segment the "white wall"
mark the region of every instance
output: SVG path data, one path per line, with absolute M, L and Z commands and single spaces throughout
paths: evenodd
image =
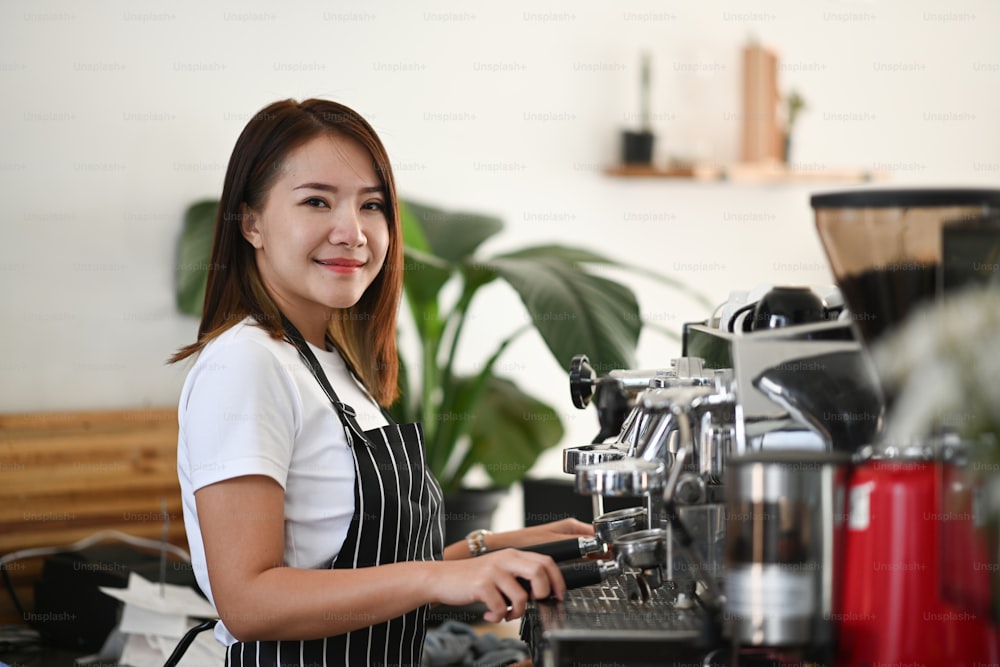
M 866 1 L 653 2 L 583 3 L 512 1 L 255 2 L 8 0 L 0 9 L 0 65 L 3 215 L 0 219 L 1 412 L 173 405 L 184 370 L 163 365 L 168 354 L 193 339 L 197 323 L 174 312 L 172 282 L 182 212 L 196 198 L 217 196 L 230 149 L 247 117 L 278 97 L 330 96 L 369 116 L 391 151 L 403 196 L 503 215 L 509 228 L 487 250 L 551 241 L 576 243 L 684 279 L 718 301 L 732 289 L 768 282 L 822 285 L 831 279 L 812 226 L 808 195 L 844 184 L 746 185 L 614 180 L 600 172 L 617 154 L 617 131 L 635 122 L 638 53 L 647 48 L 654 56 L 654 114 L 660 159 L 670 155 L 725 161 L 735 158 L 738 138 L 739 50 L 751 35 L 781 52 L 781 88 L 797 88 L 810 103 L 797 131 L 794 160 L 806 166 L 889 170 L 892 185 L 997 185 L 1000 167 L 1000 5 L 990 0 L 952 2 Z M 596 427 L 593 414 L 575 411 L 568 402 L 565 374 L 534 339 L 514 345 L 502 364 L 565 413 L 569 444 L 590 439 Z M 707 314 L 691 301 L 648 281 L 634 281 L 647 318 L 671 328 Z M 517 304 L 510 293 L 491 287 L 473 322 L 470 364 L 509 321 L 486 312 Z M 641 340 L 641 366 L 659 366 L 678 353 L 675 343 L 652 333 Z M 559 470 L 557 452 L 541 468 Z

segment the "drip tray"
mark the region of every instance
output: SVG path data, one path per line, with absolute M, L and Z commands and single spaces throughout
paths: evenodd
M 633 601 L 633 593 L 638 590 L 634 578 L 624 574 L 601 584 L 567 591 L 564 601 L 540 601 L 530 604 L 522 622 L 522 637 L 531 647 L 535 665 L 572 665 L 592 663 L 643 665 L 664 665 L 664 655 L 670 655 L 678 664 L 699 661 L 710 649 L 700 644 L 704 631 L 703 616 L 699 609 L 677 609 L 672 606 L 674 594 L 665 587 L 653 590 L 651 599 L 645 602 Z

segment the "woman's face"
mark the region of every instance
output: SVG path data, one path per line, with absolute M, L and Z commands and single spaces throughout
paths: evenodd
M 255 249 L 256 262 L 265 287 L 283 313 L 313 342 L 317 332 L 325 333 L 330 311 L 355 305 L 380 271 L 387 253 L 389 234 L 386 212 L 386 194 L 375 172 L 372 158 L 364 147 L 353 138 L 321 134 L 291 152 L 280 167 L 281 172 L 270 189 L 260 211 L 244 207 L 242 233 Z

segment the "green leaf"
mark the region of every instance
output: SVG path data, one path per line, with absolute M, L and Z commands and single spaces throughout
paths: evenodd
M 709 309 L 713 309 L 716 304 L 708 297 L 702 293 L 686 285 L 680 280 L 643 267 L 623 263 L 583 248 L 558 245 L 542 245 L 527 248 L 499 256 L 506 257 L 553 259 L 575 264 L 592 264 L 605 265 L 626 270 L 630 272 L 656 281 L 682 293 L 686 294 L 702 305 Z
M 463 212 L 452 212 L 411 201 L 406 201 L 405 208 L 423 233 L 426 247 L 438 257 L 451 262 L 457 262 L 472 256 L 482 243 L 502 230 L 503 224 L 500 219 L 492 216 Z M 426 249 L 415 244 L 416 249 Z
M 404 290 L 417 312 L 422 312 L 424 308 L 437 303 L 440 292 L 452 275 L 454 267 L 447 262 L 429 253 L 407 247 L 404 250 Z
M 603 264 L 615 266 L 623 266 L 618 262 L 605 256 L 588 249 L 573 246 L 557 245 L 550 244 L 530 247 L 500 255 L 499 257 L 528 258 L 551 260 L 556 260 L 567 263 L 576 264 Z
M 211 249 L 219 202 L 215 200 L 204 200 L 191 205 L 185 213 L 181 237 L 179 245 L 175 281 L 176 304 L 179 312 L 197 317 L 201 316 L 204 302 Z
M 491 264 L 476 260 L 461 263 L 460 268 L 465 285 L 463 294 L 469 302 L 479 288 L 496 279 L 498 275 L 494 268 Z
M 400 355 L 398 361 L 398 378 L 397 382 L 400 389 L 400 397 L 389 407 L 389 412 L 398 423 L 405 423 L 419 421 L 419 407 L 414 399 L 415 395 L 411 390 L 409 370 L 404 358 Z
M 491 375 L 475 407 L 462 405 L 457 406 L 470 419 L 467 431 L 470 441 L 466 462 L 460 469 L 467 469 L 471 463 L 480 463 L 495 485 L 506 487 L 522 479 L 534 464 L 541 453 L 559 443 L 565 431 L 557 412 L 546 404 L 524 392 L 510 380 Z
M 588 273 L 578 266 L 548 258 L 507 256 L 491 260 L 490 264 L 516 291 L 527 309 L 533 323 L 559 364 L 565 368 L 575 354 L 587 354 L 597 369 L 608 370 L 633 367 L 633 357 L 642 325 L 638 302 L 630 289 L 614 281 Z
M 400 223 L 403 243 L 405 248 L 417 250 L 427 253 L 432 252 L 422 229 L 420 222 L 409 203 L 401 200 L 398 202 L 400 215 Z

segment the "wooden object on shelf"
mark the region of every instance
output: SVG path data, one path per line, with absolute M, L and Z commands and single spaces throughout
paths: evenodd
M 783 157 L 784 135 L 779 116 L 778 57 L 774 51 L 757 44 L 745 46 L 742 53 L 743 87 L 742 145 L 741 160 L 747 163 L 781 161 Z
M 0 414 L 0 555 L 29 548 L 65 546 L 104 530 L 116 530 L 131 536 L 160 540 L 163 534 L 162 501 L 170 518 L 168 542 L 187 550 L 176 464 L 178 428 L 176 407 L 126 410 Z M 11 562 L 7 568 L 19 598 L 28 610 L 35 608 L 33 585 L 41 574 L 42 557 Z M 24 623 L 7 595 L 0 603 L 0 623 Z

